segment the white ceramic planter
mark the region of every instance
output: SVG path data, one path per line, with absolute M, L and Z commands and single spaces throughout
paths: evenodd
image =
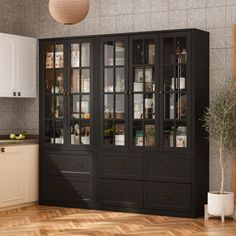
M 224 194 L 220 194 L 217 192 L 208 192 L 208 214 L 214 216 L 223 216 L 221 215 L 228 216 L 233 216 L 234 214 L 234 193 L 232 192 L 225 192 Z

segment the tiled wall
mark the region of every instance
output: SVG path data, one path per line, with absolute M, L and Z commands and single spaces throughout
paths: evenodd
M 142 31 L 182 28 L 199 28 L 210 32 L 210 94 L 212 95 L 217 87 L 229 76 L 231 76 L 232 60 L 232 24 L 236 22 L 236 0 L 90 0 L 90 11 L 87 18 L 79 24 L 72 26 L 63 26 L 55 22 L 48 13 L 48 0 L 15 0 L 10 2 L 18 2 L 18 4 L 14 18 L 16 23 L 13 27 L 16 33 L 39 38 L 49 37 L 72 36 L 88 35 L 108 33 Z M 17 107 L 19 116 L 23 121 L 27 116 L 26 129 L 28 124 L 32 127 L 36 127 L 35 116 L 38 112 L 30 109 L 37 107 L 37 101 L 30 101 L 26 100 L 22 102 L 25 107 L 23 112 L 21 106 L 7 100 L 1 100 L 0 102 L 12 104 L 13 110 Z M 219 187 L 218 179 L 220 171 L 217 160 L 216 146 L 211 140 L 210 157 L 210 181 L 211 189 L 215 189 Z M 226 173 L 227 177 L 226 179 L 227 189 L 231 191 L 232 179 L 232 172 L 229 164 Z M 16 123 L 16 117 L 12 124 L 22 125 L 22 122 Z M 5 109 L 9 109 L 6 105 Z M 11 21 L 11 16 L 8 20 Z M 32 115 L 28 116 L 29 112 Z

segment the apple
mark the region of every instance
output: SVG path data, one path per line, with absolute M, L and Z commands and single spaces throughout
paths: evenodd
M 23 140 L 27 137 L 23 134 L 18 134 L 20 135 L 16 136 L 16 139 L 19 140 Z
M 10 135 L 10 139 L 16 139 L 16 135 L 13 133 L 11 134 Z

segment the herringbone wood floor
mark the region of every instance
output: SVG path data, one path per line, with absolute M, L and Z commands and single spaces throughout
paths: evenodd
M 223 224 L 221 223 L 219 219 L 210 219 L 209 221 L 205 221 L 202 219 L 189 219 L 136 214 L 111 212 L 106 212 L 91 210 L 76 209 L 40 206 L 32 206 L 23 208 L 0 212 L 0 236 L 85 236 L 116 236 L 120 235 L 141 236 L 194 236 L 229 236 L 236 235 L 236 221 L 228 220 Z

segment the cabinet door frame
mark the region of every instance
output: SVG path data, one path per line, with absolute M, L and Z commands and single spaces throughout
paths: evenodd
M 100 72 L 100 89 L 101 93 L 100 100 L 100 107 L 99 111 L 100 123 L 100 133 L 99 138 L 100 142 L 100 148 L 103 149 L 110 149 L 127 150 L 128 148 L 129 133 L 128 124 L 129 115 L 128 102 L 128 77 L 129 75 L 128 70 L 129 66 L 128 53 L 129 53 L 128 46 L 129 48 L 128 41 L 128 36 L 124 35 L 124 36 L 114 36 L 101 37 L 100 40 L 100 64 L 99 68 Z M 115 144 L 114 134 L 113 137 L 113 141 L 114 143 L 111 145 L 105 145 L 104 142 L 104 120 L 105 122 L 104 115 L 104 94 L 105 96 L 104 87 L 104 68 L 106 67 L 104 64 L 104 47 L 103 47 L 105 42 L 113 42 L 114 51 L 113 58 L 114 62 L 115 62 L 115 43 L 122 41 L 123 41 L 125 45 L 125 62 L 123 68 L 124 66 L 125 80 L 125 89 L 123 95 L 124 93 L 125 101 L 125 116 L 124 120 L 125 130 L 125 145 L 123 146 L 116 146 Z M 113 68 L 113 91 L 114 92 L 108 93 L 113 95 L 114 96 L 116 95 L 115 88 L 115 69 L 118 68 L 115 63 L 113 65 L 114 66 L 109 66 L 106 68 Z M 113 111 L 115 111 L 115 100 L 113 97 Z M 115 119 L 114 117 L 113 120 L 113 124 L 114 126 Z
M 176 44 L 176 37 L 186 37 L 187 60 L 188 60 L 186 67 L 187 89 L 186 88 L 187 102 L 187 117 L 186 121 L 187 127 L 187 148 L 180 148 L 172 147 L 168 148 L 164 147 L 164 143 L 160 143 L 160 151 L 166 151 L 174 153 L 176 152 L 183 153 L 187 152 L 191 152 L 193 144 L 192 142 L 193 124 L 192 126 L 193 120 L 192 113 L 194 112 L 194 108 L 192 107 L 194 104 L 194 98 L 195 96 L 193 87 L 194 83 L 194 72 L 192 69 L 192 58 L 194 58 L 192 47 L 191 32 L 187 32 L 183 31 L 184 32 L 176 32 L 160 33 L 160 49 L 161 47 L 160 54 L 160 75 L 161 81 L 159 93 L 160 95 L 160 101 L 161 105 L 160 106 L 161 110 L 160 129 L 160 141 L 164 142 L 164 100 L 164 69 L 163 71 L 164 65 L 164 38 L 174 38 L 174 48 Z M 176 123 L 177 118 L 172 121 Z M 176 66 L 176 61 L 173 65 Z M 176 76 L 176 71 L 173 75 Z
M 131 36 L 129 38 L 129 93 L 130 91 L 129 98 L 129 149 L 132 150 L 138 151 L 153 150 L 159 150 L 160 136 L 159 120 L 161 115 L 160 110 L 159 88 L 160 84 L 160 64 L 159 66 L 160 58 L 160 38 L 159 33 L 146 33 L 144 34 L 137 35 Z M 134 111 L 133 97 L 134 93 L 133 92 L 133 80 L 134 76 L 133 57 L 133 41 L 136 40 L 150 40 L 150 39 L 154 40 L 155 44 L 155 64 L 154 62 L 153 66 L 155 69 L 154 78 L 155 90 L 153 93 L 155 96 L 155 119 L 153 119 L 153 122 L 155 126 L 155 145 L 153 146 L 135 146 L 133 142 L 134 141 L 133 130 L 133 109 Z M 145 90 L 143 87 L 143 91 L 142 94 L 145 95 Z M 143 63 L 143 68 L 145 67 L 145 63 Z M 145 119 L 143 119 L 143 124 L 145 121 Z M 143 139 L 145 138 L 143 135 Z
M 76 38 L 65 41 L 67 45 L 66 50 L 67 48 L 66 55 L 66 69 L 67 67 L 66 76 L 66 92 L 70 95 L 66 97 L 66 131 L 67 129 L 66 138 L 66 146 L 71 150 L 90 150 L 93 148 L 94 144 L 94 119 L 95 121 L 94 114 L 95 116 L 93 100 L 94 100 L 94 68 L 94 40 L 91 38 Z M 89 43 L 90 45 L 90 67 L 89 65 L 90 71 L 90 90 L 89 94 L 90 98 L 90 144 L 88 145 L 78 144 L 80 145 L 72 145 L 71 142 L 70 131 L 71 123 L 70 125 L 71 119 L 71 112 L 70 108 L 71 94 L 71 68 L 72 70 L 71 63 L 71 44 L 80 44 L 83 43 Z M 80 65 L 80 69 L 81 71 L 81 67 Z M 81 58 L 81 53 L 80 56 Z
M 67 91 L 66 82 L 65 84 L 67 74 L 66 61 L 67 61 L 66 54 L 67 48 L 66 50 L 67 45 L 66 40 L 46 40 L 48 41 L 43 41 L 40 45 L 40 65 L 39 67 L 41 71 L 40 74 L 40 89 L 41 87 L 39 94 L 40 106 L 41 112 L 39 113 L 40 127 L 40 145 L 50 148 L 55 149 L 53 148 L 58 149 L 58 147 L 65 147 L 67 134 L 66 123 L 67 108 L 66 103 L 66 97 L 67 96 L 63 95 L 63 99 L 64 117 L 63 116 L 64 143 L 62 144 L 51 143 L 47 143 L 45 142 L 46 136 L 45 131 L 46 133 L 46 105 L 45 107 L 46 101 L 46 72 L 47 70 L 45 64 L 46 66 L 46 47 L 49 46 L 53 46 L 54 48 L 54 64 L 55 62 L 55 46 L 58 45 L 62 45 L 63 43 L 64 63 L 64 68 L 63 66 L 64 74 L 64 91 Z M 51 70 L 53 71 L 54 80 L 55 82 L 55 75 L 56 71 L 55 64 L 54 66 Z M 51 118 L 51 122 L 52 120 L 55 124 L 55 118 Z M 49 95 L 50 97 L 56 95 Z

